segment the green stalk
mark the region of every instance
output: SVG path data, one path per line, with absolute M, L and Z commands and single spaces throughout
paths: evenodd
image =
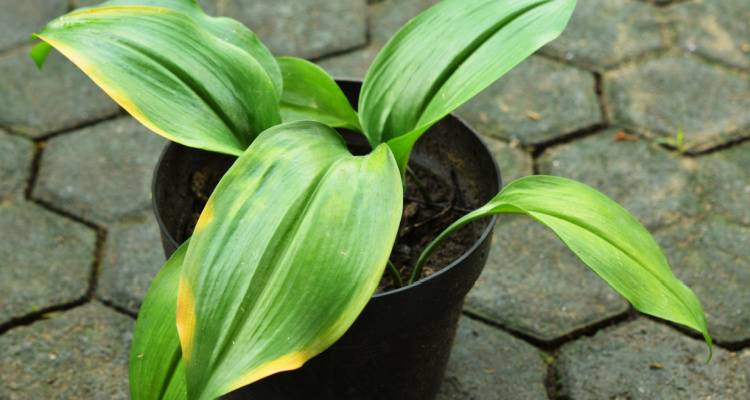
M 398 288 L 403 287 L 403 281 L 398 270 L 396 268 L 394 264 L 393 264 L 389 259 L 387 264 L 389 273 L 394 281 L 397 287 Z

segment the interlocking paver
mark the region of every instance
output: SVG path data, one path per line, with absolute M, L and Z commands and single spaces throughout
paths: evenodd
M 745 351 L 740 352 L 739 358 L 742 365 L 744 365 L 748 382 L 750 382 L 750 349 L 746 349 Z
M 534 55 L 459 109 L 458 114 L 463 117 L 483 135 L 507 139 L 516 139 L 526 144 L 539 144 L 578 130 L 594 125 L 602 121 L 602 115 L 595 89 L 595 80 L 591 73 Z
M 693 191 L 692 173 L 698 168 L 695 159 L 677 156 L 646 140 L 622 141 L 615 140 L 620 129 L 610 129 L 598 133 L 590 137 L 557 147 L 544 154 L 539 163 L 541 173 L 568 177 L 583 182 L 600 190 L 632 212 L 646 227 L 653 228 L 678 222 L 697 213 L 698 207 L 698 197 Z
M 750 2 L 743 0 L 724 0 L 718 1 L 703 0 L 687 2 L 670 8 L 673 24 L 677 32 L 678 42 L 681 47 L 689 51 L 695 51 L 707 57 L 718 60 L 733 66 L 741 68 L 750 68 L 750 11 Z
M 39 71 L 28 55 L 27 49 L 20 49 L 0 57 L 0 126 L 7 128 L 32 137 L 39 137 L 51 132 L 70 128 L 115 114 L 119 111 L 119 107 L 105 95 L 102 91 L 71 63 L 56 52 L 51 52 L 43 70 Z
M 129 117 L 123 117 L 78 130 L 72 133 L 54 138 L 47 144 L 41 160 L 39 174 L 33 193 L 35 197 L 90 221 L 99 222 L 109 222 L 148 207 L 150 200 L 150 183 L 154 166 L 165 142 Z
M 365 76 L 367 69 L 379 51 L 399 28 L 413 17 L 438 2 L 438 0 L 386 0 L 368 5 L 369 42 L 367 47 L 321 60 L 319 64 L 331 74 L 336 77 L 353 78 L 361 79 Z
M 652 5 L 634 0 L 579 0 L 570 23 L 561 37 L 544 47 L 542 52 L 573 63 L 597 70 L 603 70 L 624 60 L 632 58 L 647 52 L 664 48 L 662 37 L 662 13 Z
M 701 196 L 700 206 L 702 215 L 719 214 L 728 220 L 750 226 L 750 209 L 748 205 L 750 201 L 750 167 L 750 143 L 745 143 L 707 156 L 698 158 L 698 163 L 696 189 Z
M 50 20 L 66 11 L 68 4 L 67 0 L 26 0 L 22 1 L 8 0 L 0 0 L 0 8 L 2 11 L 0 14 L 0 51 L 19 45 L 30 42 L 31 33 L 37 32 Z
M 490 400 L 511 399 L 518 400 L 547 398 L 544 383 L 547 367 L 539 352 L 532 346 L 503 332 L 477 321 L 465 317 L 461 319 L 455 345 L 451 356 L 438 400 L 460 400 L 475 399 Z
M 366 0 L 310 0 L 306 1 L 290 0 L 227 0 L 219 4 L 218 12 L 243 22 L 263 40 L 276 55 L 292 55 L 309 58 L 313 58 L 363 45 L 367 39 L 367 5 Z
M 466 309 L 476 314 L 541 341 L 551 341 L 627 311 L 628 304 L 622 299 L 581 262 L 547 229 L 525 217 L 502 215 L 496 226 L 489 258 L 485 269 L 467 298 Z
M 43 399 L 128 399 L 128 352 L 133 324 L 131 319 L 96 303 L 91 303 L 63 313 L 56 313 L 49 319 L 11 330 L 0 338 L 0 398 L 10 400 Z
M 95 233 L 87 227 L 52 213 L 34 204 L 18 199 L 7 199 L 0 202 L 0 231 L 2 235 L 0 242 L 0 311 L 0 323 L 4 323 L 12 319 L 19 318 L 52 306 L 69 303 L 82 298 L 88 289 L 91 270 L 93 262 L 96 237 Z
M 750 380 L 743 374 L 739 356 L 715 347 L 712 360 L 706 363 L 707 351 L 705 343 L 686 337 L 673 329 L 645 319 L 640 319 L 620 326 L 606 329 L 589 338 L 583 338 L 564 346 L 555 364 L 562 397 L 579 400 L 596 399 L 650 399 L 673 400 L 696 399 L 742 399 L 750 395 Z
M 490 138 L 484 138 L 485 142 L 492 153 L 499 167 L 504 185 L 509 183 L 516 179 L 533 173 L 533 161 L 531 155 L 513 144 Z
M 34 146 L 32 142 L 19 137 L 10 135 L 0 130 L 0 199 L 11 194 L 19 194 L 25 186 L 30 172 L 32 159 L 34 152 Z
M 747 289 L 750 285 L 750 227 L 744 227 L 718 217 L 714 217 L 707 220 L 676 225 L 656 233 L 657 239 L 665 249 L 675 274 L 694 290 L 701 301 L 709 324 L 709 330 L 717 341 L 735 343 L 750 339 L 750 293 Z
M 749 77 L 705 62 L 689 55 L 668 55 L 642 64 L 630 65 L 619 70 L 605 74 L 605 93 L 614 121 L 646 134 L 674 138 L 680 129 L 684 132 L 685 147 L 691 152 L 698 152 L 750 135 L 750 83 Z
M 137 314 L 139 308 L 152 280 L 165 260 L 160 244 L 159 228 L 150 212 L 125 220 L 109 226 L 97 291 L 98 296 L 102 299 Z

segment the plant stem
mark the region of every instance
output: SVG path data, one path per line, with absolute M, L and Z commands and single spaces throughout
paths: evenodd
M 399 288 L 403 286 L 403 281 L 401 277 L 399 272 L 393 263 L 389 260 L 388 259 L 387 268 L 397 288 Z
M 411 168 L 407 166 L 406 170 L 408 175 L 412 178 L 420 193 L 424 199 L 425 204 L 431 204 L 431 198 L 427 189 L 420 179 L 418 178 L 416 174 Z
M 413 270 L 408 283 L 411 284 L 417 281 L 421 276 L 423 268 L 433 251 L 451 234 L 465 225 L 475 220 L 484 217 L 477 212 L 482 210 L 478 208 L 475 212 L 468 214 L 457 220 L 442 232 L 431 242 L 428 245 L 421 253 Z

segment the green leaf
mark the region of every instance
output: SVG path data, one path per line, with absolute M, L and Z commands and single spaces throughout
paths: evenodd
M 187 14 L 170 8 L 147 6 L 104 6 L 78 10 L 52 21 L 37 36 L 57 49 L 80 68 L 119 104 L 149 129 L 173 141 L 189 146 L 224 153 L 239 155 L 261 131 L 280 122 L 277 94 L 272 79 L 256 58 L 247 51 L 222 38 Z
M 99 6 L 153 6 L 169 8 L 189 16 L 203 28 L 210 32 L 216 37 L 240 48 L 256 59 L 262 66 L 273 82 L 278 95 L 282 93 L 282 78 L 280 69 L 269 49 L 261 42 L 257 35 L 241 23 L 230 18 L 222 17 L 213 17 L 206 14 L 196 0 L 110 0 Z
M 182 359 L 179 339 L 175 322 L 177 297 L 181 269 L 188 246 L 187 241 L 171 256 L 153 280 L 139 312 L 130 354 L 129 372 L 130 394 L 132 400 L 184 400 L 187 396 L 184 366 Z
M 281 69 L 284 81 L 284 89 L 281 100 L 281 115 L 284 122 L 303 120 L 317 121 L 334 128 L 344 128 L 362 132 L 357 114 L 352 108 L 347 98 L 333 79 L 329 76 L 327 72 L 315 64 L 300 58 L 288 57 L 279 57 L 277 61 Z
M 385 46 L 368 70 L 360 97 L 360 119 L 366 135 L 373 146 L 383 142 L 389 143 L 402 170 L 406 164 L 414 143 L 428 128 L 495 81 L 542 46 L 558 36 L 564 29 L 575 7 L 576 0 L 444 0 L 421 14 L 404 26 Z
M 222 17 L 213 17 L 206 14 L 196 0 L 110 0 L 95 7 L 110 6 L 151 6 L 168 8 L 188 15 L 197 23 L 217 37 L 245 51 L 256 59 L 263 67 L 273 82 L 278 95 L 282 93 L 282 79 L 279 67 L 270 51 L 255 34 L 241 23 L 230 18 Z M 52 47 L 42 41 L 34 47 L 30 55 L 40 69 Z M 94 7 L 82 7 L 77 10 L 90 9 Z
M 690 289 L 674 276 L 660 247 L 646 229 L 626 210 L 603 194 L 588 186 L 572 180 L 551 176 L 530 176 L 513 181 L 486 205 L 466 215 L 454 223 L 442 233 L 428 246 L 420 257 L 415 271 L 421 268 L 435 247 L 450 234 L 468 223 L 482 217 L 503 213 L 527 215 L 549 228 L 586 264 L 639 311 L 689 327 L 702 333 L 710 350 L 712 345 L 702 307 L 698 299 Z
M 332 344 L 347 330 L 372 296 L 382 275 L 397 233 L 402 207 L 402 185 L 398 169 L 388 146 L 382 145 L 366 156 L 351 156 L 340 136 L 332 129 L 317 122 L 301 121 L 281 125 L 264 132 L 227 172 L 211 196 L 198 222 L 185 260 L 179 289 L 177 322 L 186 368 L 189 399 L 210 399 L 278 372 L 297 368 Z

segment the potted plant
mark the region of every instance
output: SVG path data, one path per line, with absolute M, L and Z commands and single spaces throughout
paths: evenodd
M 513 181 L 496 194 L 499 178 L 486 150 L 473 133 L 450 113 L 564 30 L 576 0 L 445 0 L 417 16 L 392 37 L 373 63 L 363 83 L 340 82 L 346 93 L 322 69 L 304 60 L 288 57 L 274 58 L 252 32 L 234 20 L 206 16 L 194 0 L 113 0 L 96 7 L 79 9 L 52 21 L 36 36 L 43 41 L 32 49 L 32 56 L 40 66 L 52 46 L 58 49 L 144 126 L 178 144 L 168 146 L 156 171 L 154 195 L 166 251 L 174 252 L 154 280 L 140 310 L 131 351 L 130 382 L 132 399 L 212 399 L 244 387 L 252 398 L 433 398 L 440 382 L 461 303 L 484 264 L 494 214 L 525 214 L 551 229 L 587 265 L 642 312 L 698 330 L 712 346 L 701 306 L 694 293 L 675 277 L 655 240 L 626 210 L 589 186 L 559 177 L 533 176 Z M 439 235 L 417 234 L 418 257 L 399 257 L 402 237 L 416 205 L 439 208 L 432 222 L 478 200 L 485 204 L 446 225 Z M 458 243 L 453 259 L 438 263 L 429 277 L 422 273 L 431 256 L 447 239 L 464 236 L 472 241 Z M 435 201 L 442 194 L 429 182 L 431 171 L 441 171 L 451 195 Z M 468 226 L 463 235 L 451 234 Z

